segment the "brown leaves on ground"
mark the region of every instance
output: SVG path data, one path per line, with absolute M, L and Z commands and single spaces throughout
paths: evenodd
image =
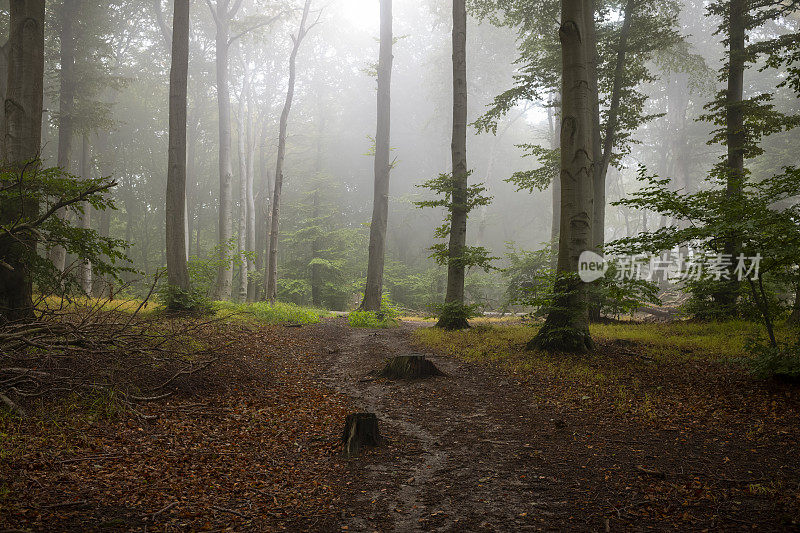
M 196 334 L 198 339 L 213 348 L 219 363 L 183 381 L 183 395 L 137 406 L 141 416 L 115 410 L 107 397 L 69 398 L 51 407 L 51 413 L 36 421 L 2 420 L 2 455 L 0 461 L 0 528 L 65 529 L 88 530 L 108 528 L 162 530 L 324 529 L 339 512 L 338 494 L 333 489 L 343 471 L 339 439 L 347 401 L 310 380 L 300 369 L 310 358 L 311 345 L 284 327 L 252 328 L 233 324 L 211 324 Z

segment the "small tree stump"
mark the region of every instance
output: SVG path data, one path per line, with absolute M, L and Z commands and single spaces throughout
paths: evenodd
M 429 377 L 444 375 L 435 365 L 422 354 L 410 354 L 393 357 L 379 373 L 378 376 L 389 379 L 419 379 Z
M 356 413 L 347 415 L 342 439 L 344 448 L 344 452 L 348 457 L 357 454 L 364 446 L 376 446 L 380 445 L 381 439 L 378 426 L 378 421 L 376 415 L 372 413 Z

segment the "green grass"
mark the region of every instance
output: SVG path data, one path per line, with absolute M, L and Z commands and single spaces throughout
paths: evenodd
M 378 314 L 373 311 L 354 310 L 348 314 L 348 322 L 351 327 L 370 328 L 387 328 L 396 326 L 398 324 L 396 320 L 390 317 L 386 316 L 379 318 Z
M 321 309 L 302 307 L 294 304 L 277 302 L 273 304 L 262 302 L 247 304 L 242 304 L 230 302 L 218 301 L 213 303 L 216 318 L 233 318 L 253 321 L 266 324 L 275 324 L 285 322 L 304 324 L 312 324 L 320 322 L 324 317 L 328 316 L 328 312 Z

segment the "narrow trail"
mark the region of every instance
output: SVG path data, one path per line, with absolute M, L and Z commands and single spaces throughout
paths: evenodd
M 347 462 L 349 484 L 344 487 L 346 504 L 340 511 L 340 525 L 346 531 L 438 531 L 442 532 L 537 531 L 617 531 L 674 529 L 674 519 L 693 530 L 743 530 L 755 523 L 770 524 L 769 530 L 783 530 L 781 514 L 768 498 L 752 497 L 743 502 L 749 484 L 771 479 L 793 479 L 786 458 L 787 444 L 770 443 L 756 459 L 749 445 L 732 446 L 732 428 L 699 426 L 688 417 L 684 426 L 651 423 L 616 413 L 614 405 L 585 405 L 581 396 L 567 398 L 561 393 L 569 384 L 532 371 L 519 375 L 499 365 L 467 363 L 446 355 L 426 354 L 447 375 L 418 381 L 372 380 L 369 372 L 380 369 L 388 357 L 423 351 L 413 345 L 413 324 L 385 330 L 352 329 L 342 317 L 306 329 L 320 348 L 306 370 L 316 382 L 351 397 L 355 408 L 376 413 L 387 443 Z
M 563 482 L 539 473 L 534 435 L 527 429 L 548 415 L 532 402 L 503 396 L 515 388 L 508 375 L 480 373 L 450 358 L 428 355 L 446 376 L 414 382 L 374 381 L 367 376 L 370 371 L 380 368 L 384 360 L 390 356 L 419 351 L 408 344 L 412 326 L 377 331 L 349 328 L 334 320 L 318 327 L 326 346 L 318 377 L 332 388 L 353 398 L 360 407 L 377 415 L 384 431 L 401 451 L 396 455 L 380 452 L 371 460 L 366 458 L 367 478 L 362 495 L 363 510 L 345 519 L 347 529 L 358 531 L 400 531 L 513 530 L 517 531 L 540 530 L 556 514 L 564 510 L 565 501 L 548 497 L 549 489 Z

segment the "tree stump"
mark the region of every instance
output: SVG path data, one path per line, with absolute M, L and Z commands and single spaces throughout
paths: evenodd
M 410 354 L 393 357 L 379 373 L 378 376 L 389 379 L 419 379 L 429 377 L 444 375 L 435 365 L 422 354 Z
M 344 430 L 342 437 L 344 452 L 347 456 L 357 455 L 364 446 L 376 446 L 380 445 L 381 439 L 376 415 L 372 413 L 356 413 L 347 415 Z

